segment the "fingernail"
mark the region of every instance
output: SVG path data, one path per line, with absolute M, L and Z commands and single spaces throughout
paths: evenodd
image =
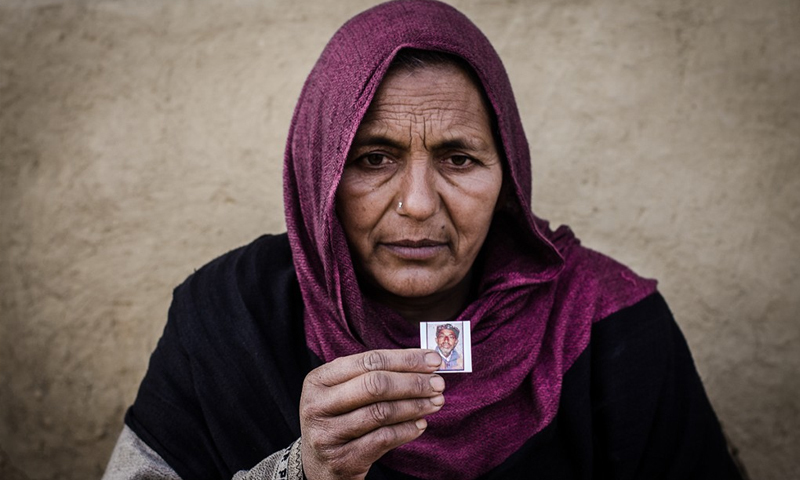
M 432 376 L 430 380 L 430 384 L 434 391 L 439 392 L 443 391 L 445 386 L 445 383 L 443 378 L 439 376 Z
M 415 424 L 419 430 L 424 430 L 427 426 L 427 422 L 424 418 L 416 421 Z
M 427 365 L 433 367 L 442 365 L 441 364 L 441 356 L 438 354 L 434 352 L 430 352 L 425 355 L 425 361 Z
M 430 398 L 430 402 L 435 406 L 441 406 L 443 405 L 445 400 L 443 395 L 437 395 L 437 396 Z

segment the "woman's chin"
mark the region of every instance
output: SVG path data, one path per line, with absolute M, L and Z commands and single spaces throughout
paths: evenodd
M 407 300 L 412 302 L 423 300 L 449 297 L 459 290 L 461 286 L 465 284 L 467 275 L 463 274 L 457 275 L 442 269 L 436 269 L 430 272 L 416 270 L 406 275 L 402 275 L 403 272 L 398 272 L 387 278 L 376 277 L 374 285 L 381 292 L 376 292 L 378 296 L 390 296 L 399 301 Z

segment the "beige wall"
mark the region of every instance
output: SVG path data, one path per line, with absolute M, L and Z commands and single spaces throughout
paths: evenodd
M 343 21 L 372 3 L 366 0 L 306 3 L 297 0 L 188 2 L 0 0 L 0 477 L 8 479 L 80 479 L 100 476 L 163 325 L 172 287 L 208 260 L 265 232 L 282 232 L 281 159 L 291 112 L 303 80 L 328 38 Z M 533 151 L 535 211 L 557 223 L 569 223 L 588 245 L 617 257 L 644 275 L 657 278 L 689 340 L 712 402 L 755 479 L 800 478 L 800 462 L 793 458 L 800 443 L 800 239 L 800 3 L 795 0 L 668 1 L 454 1 L 488 34 L 509 68 Z

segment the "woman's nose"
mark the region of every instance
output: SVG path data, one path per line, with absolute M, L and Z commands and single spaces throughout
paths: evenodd
M 403 170 L 398 201 L 402 203 L 398 210 L 399 214 L 421 221 L 430 217 L 438 210 L 440 202 L 439 194 L 436 187 L 436 172 L 427 159 L 423 161 L 419 160 L 410 161 Z

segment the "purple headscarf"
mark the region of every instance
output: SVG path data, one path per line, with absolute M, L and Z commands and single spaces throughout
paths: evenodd
M 462 14 L 446 4 L 428 0 L 400 0 L 379 5 L 351 19 L 333 36 L 307 79 L 294 114 L 285 153 L 284 194 L 287 225 L 295 265 L 306 308 L 304 316 L 307 345 L 324 361 L 373 349 L 419 347 L 419 329 L 391 311 L 362 297 L 344 234 L 335 213 L 336 191 L 353 137 L 394 56 L 403 48 L 441 51 L 461 57 L 475 70 L 496 116 L 511 201 L 497 213 L 479 259 L 478 294 L 456 320 L 472 321 L 473 373 L 446 376 L 445 408 L 428 418 L 430 426 L 420 438 L 387 454 L 381 462 L 399 471 L 424 478 L 474 478 L 495 467 L 551 421 L 557 411 L 563 374 L 588 344 L 591 324 L 655 291 L 655 283 L 640 278 L 614 261 L 583 248 L 566 227 L 553 232 L 530 212 L 531 182 L 529 150 L 507 75 L 501 61 L 486 37 Z

